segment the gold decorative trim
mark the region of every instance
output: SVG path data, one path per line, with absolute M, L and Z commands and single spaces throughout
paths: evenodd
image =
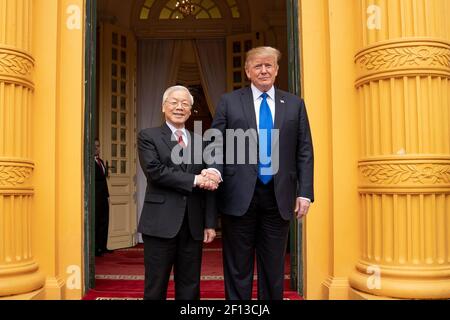
M 10 74 L 25 76 L 30 77 L 33 68 L 33 64 L 30 60 L 20 56 L 12 54 L 5 53 L 0 51 L 0 72 Z
M 361 186 L 369 186 L 380 185 L 394 187 L 394 186 L 409 187 L 440 187 L 450 185 L 450 159 L 444 160 L 431 159 L 427 160 L 423 159 L 394 159 L 387 161 L 380 160 L 378 161 L 360 161 L 359 167 Z
M 407 40 L 405 41 L 387 42 L 366 48 L 357 54 L 355 58 L 355 62 L 357 67 L 357 77 L 356 86 L 359 86 L 370 81 L 393 77 L 421 75 L 435 75 L 450 78 L 450 43 L 434 40 Z
M 34 68 L 34 59 L 28 54 L 22 51 L 17 50 L 4 47 L 0 47 L 0 81 L 10 82 L 17 83 L 24 85 L 28 87 L 33 87 L 32 77 L 32 73 Z
M 445 67 L 450 68 L 450 48 L 436 47 L 421 45 L 418 46 L 400 47 L 389 48 L 368 52 L 362 56 L 357 60 L 361 69 L 368 71 L 397 68 L 405 66 L 412 66 Z
M 33 196 L 34 194 L 34 189 L 31 187 L 22 187 L 20 188 L 16 187 L 13 189 L 9 188 L 5 188 L 0 185 L 0 196 L 4 196 L 2 197 L 9 196 L 14 197 L 19 196 L 21 197 L 26 196 Z
M 0 187 L 16 187 L 18 186 L 23 187 L 29 184 L 30 180 L 33 170 L 33 166 L 29 164 L 17 165 L 19 164 L 1 163 L 0 161 Z

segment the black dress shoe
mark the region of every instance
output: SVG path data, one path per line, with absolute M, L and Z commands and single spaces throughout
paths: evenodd
M 103 252 L 99 251 L 96 251 L 95 256 L 98 257 L 102 257 L 103 256 Z
M 104 253 L 108 253 L 109 254 L 114 253 L 114 250 L 111 250 L 107 249 L 102 252 Z

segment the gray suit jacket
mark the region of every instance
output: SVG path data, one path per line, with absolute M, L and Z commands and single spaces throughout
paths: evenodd
M 140 165 L 147 177 L 147 187 L 141 216 L 138 227 L 138 232 L 151 236 L 166 238 L 174 238 L 181 227 L 185 213 L 187 208 L 189 225 L 193 239 L 202 240 L 204 228 L 215 228 L 217 224 L 217 209 L 215 203 L 215 197 L 213 193 L 193 187 L 194 177 L 207 167 L 204 163 L 196 164 L 178 165 L 173 163 L 171 157 L 172 150 L 178 143 L 171 140 L 172 134 L 170 128 L 165 124 L 161 127 L 145 129 L 138 134 L 138 148 Z M 188 148 L 191 153 L 191 161 L 194 155 L 195 143 L 203 143 L 199 150 L 203 150 L 204 145 L 201 136 L 196 139 L 189 138 Z M 190 133 L 192 138 L 194 133 Z

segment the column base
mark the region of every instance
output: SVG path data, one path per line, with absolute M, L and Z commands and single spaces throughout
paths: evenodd
M 322 283 L 323 286 L 325 291 L 326 297 L 330 300 L 348 300 L 349 298 L 349 291 L 350 287 L 349 283 L 348 278 L 344 278 L 334 277 L 330 276 L 327 280 Z
M 11 267 L 0 270 L 0 297 L 4 297 L 8 299 L 7 297 L 11 296 L 27 294 L 38 290 L 44 287 L 45 280 L 43 275 L 38 271 L 38 265 L 35 263 L 30 263 L 28 264 Z
M 2 297 L 0 297 L 0 300 L 45 300 L 45 290 L 46 289 L 42 288 L 35 291 L 29 293 L 17 295 Z
M 375 275 L 362 273 L 356 270 L 350 277 L 350 286 L 357 291 L 373 296 L 394 298 L 401 299 L 450 299 L 450 278 L 447 276 L 442 276 L 441 272 L 436 271 L 433 277 L 431 270 L 422 271 L 414 270 L 414 272 L 407 273 L 403 269 L 403 276 L 401 270 L 395 272 L 400 274 L 394 277 L 385 273 L 393 273 L 382 269 L 379 275 L 378 286 L 374 287 L 374 279 Z
M 63 300 L 65 299 L 64 294 L 64 290 L 65 283 L 64 279 L 57 277 L 48 277 L 45 284 L 45 289 L 46 293 L 45 298 L 47 300 Z
M 368 294 L 357 290 L 356 289 L 350 288 L 349 293 L 349 299 L 352 300 L 400 300 L 389 297 L 385 297 Z

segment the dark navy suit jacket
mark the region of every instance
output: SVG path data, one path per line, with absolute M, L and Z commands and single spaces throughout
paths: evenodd
M 279 211 L 284 220 L 290 220 L 293 216 L 296 197 L 305 197 L 314 201 L 313 182 L 313 147 L 309 123 L 304 101 L 298 97 L 290 93 L 275 89 L 275 116 L 274 129 L 279 129 L 279 138 L 274 143 L 278 144 L 279 156 L 279 166 L 278 171 L 274 176 L 275 193 Z M 218 191 L 218 209 L 220 213 L 237 216 L 243 216 L 248 209 L 253 196 L 257 179 L 258 167 L 256 163 L 250 163 L 250 148 L 248 143 L 245 149 L 246 164 L 238 164 L 238 151 L 235 143 L 234 157 L 233 161 L 226 161 L 231 151 L 224 137 L 223 165 L 217 164 L 209 165 L 221 172 L 223 179 Z M 252 91 L 249 86 L 223 95 L 219 101 L 211 127 L 220 130 L 225 137 L 226 129 L 252 129 L 256 132 L 256 118 Z M 257 144 L 258 138 L 256 133 L 248 137 Z M 214 148 L 218 145 L 213 142 L 209 146 Z

